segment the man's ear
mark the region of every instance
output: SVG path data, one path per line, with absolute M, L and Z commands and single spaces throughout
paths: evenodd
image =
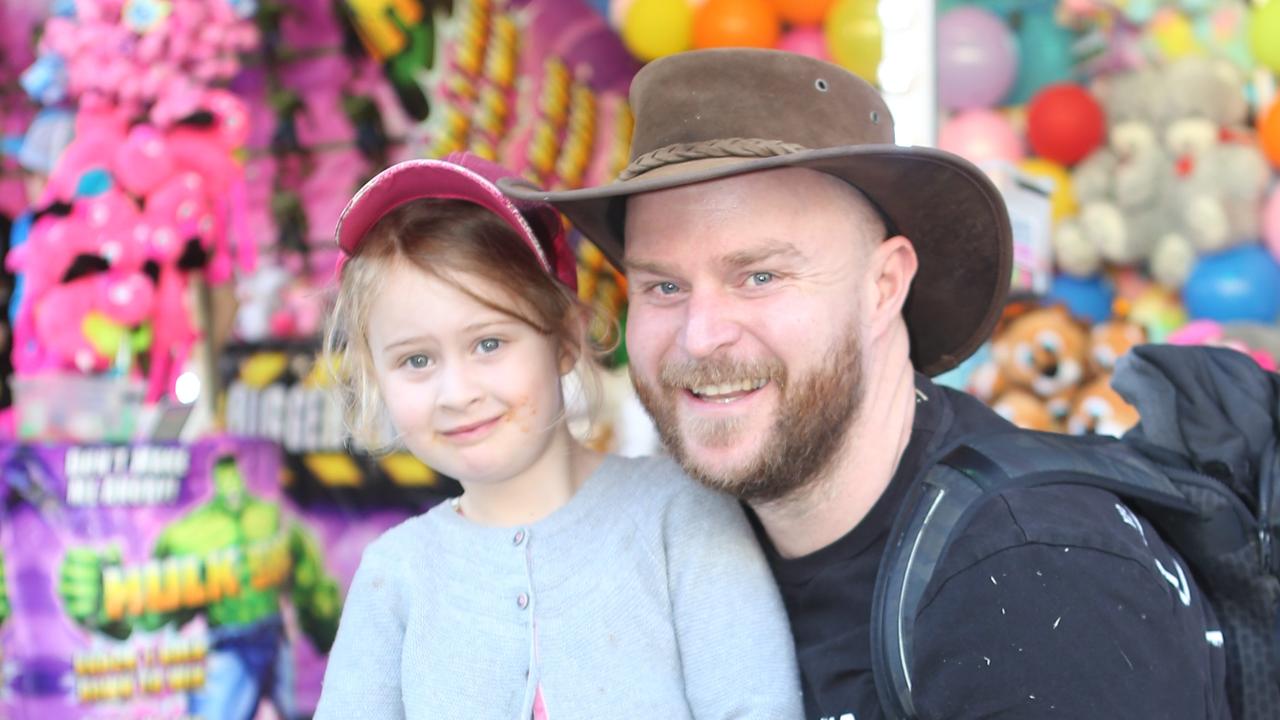
M 869 274 L 870 310 L 869 322 L 873 337 L 882 334 L 893 321 L 901 317 L 902 310 L 918 268 L 918 259 L 912 244 L 905 236 L 897 235 L 884 241 L 870 253 L 868 266 Z

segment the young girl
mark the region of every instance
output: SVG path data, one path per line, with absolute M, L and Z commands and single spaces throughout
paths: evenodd
M 425 463 L 460 482 L 464 494 L 392 529 L 368 547 L 350 588 L 316 717 L 321 719 L 380 718 L 563 720 L 598 718 L 800 718 L 802 707 L 792 640 L 774 583 L 740 507 L 730 499 L 696 485 L 667 459 L 634 460 L 596 454 L 574 441 L 567 428 L 560 380 L 584 357 L 586 317 L 575 296 L 576 268 L 558 215 L 547 205 L 516 205 L 494 185 L 507 172 L 472 155 L 454 155 L 445 160 L 408 161 L 386 170 L 357 193 L 338 222 L 337 238 L 345 259 L 327 345 L 337 361 L 340 388 L 353 432 L 368 444 L 389 417 L 399 441 Z

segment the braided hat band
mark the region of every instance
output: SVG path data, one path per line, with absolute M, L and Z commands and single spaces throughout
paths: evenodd
M 802 145 L 769 139 L 745 138 L 724 138 L 688 143 L 678 143 L 659 148 L 636 157 L 619 175 L 619 181 L 630 180 L 651 170 L 670 165 L 695 160 L 732 157 L 749 158 L 760 158 L 793 154 L 810 149 Z

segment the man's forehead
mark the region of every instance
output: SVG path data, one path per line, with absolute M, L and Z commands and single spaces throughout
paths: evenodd
M 624 256 L 625 271 L 668 262 L 667 254 L 675 243 L 693 248 L 699 257 L 734 266 L 765 257 L 788 257 L 799 260 L 820 253 L 818 246 L 863 235 L 875 242 L 884 240 L 885 227 L 878 210 L 857 188 L 834 176 L 803 168 L 783 168 L 640 194 L 627 199 Z

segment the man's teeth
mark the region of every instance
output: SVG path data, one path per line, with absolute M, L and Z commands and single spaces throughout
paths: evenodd
M 753 391 L 762 387 L 767 383 L 767 379 L 756 379 L 752 380 L 744 380 L 733 383 L 702 386 L 691 388 L 691 392 L 700 397 L 711 397 L 727 395 L 732 393 Z

